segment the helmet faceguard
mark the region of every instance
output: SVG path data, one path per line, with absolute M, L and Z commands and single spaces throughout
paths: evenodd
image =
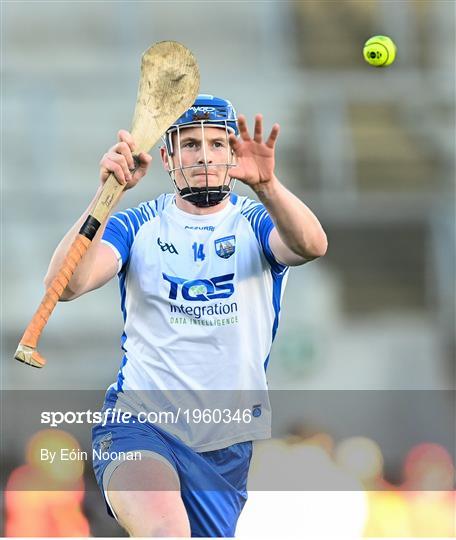
M 228 197 L 234 186 L 235 180 L 228 175 L 229 169 L 235 166 L 233 153 L 230 147 L 228 139 L 230 133 L 239 134 L 237 123 L 236 112 L 229 101 L 201 93 L 197 98 L 193 106 L 188 109 L 166 132 L 163 138 L 168 159 L 170 176 L 177 192 L 182 198 L 199 207 L 206 207 L 215 206 Z M 203 161 L 190 165 L 184 166 L 182 162 L 181 147 L 182 130 L 190 127 L 200 127 Z M 216 127 L 224 130 L 226 143 L 227 153 L 226 161 L 221 163 L 209 163 L 207 158 L 205 134 L 205 127 Z M 204 187 L 192 187 L 188 181 L 186 173 L 193 169 L 201 169 L 205 170 L 206 182 Z M 224 168 L 225 172 L 222 184 L 218 186 L 209 186 L 209 169 Z M 183 189 L 178 187 L 176 180 L 176 172 L 179 172 L 186 185 Z

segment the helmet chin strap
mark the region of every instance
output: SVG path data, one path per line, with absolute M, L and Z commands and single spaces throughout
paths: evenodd
M 215 186 L 210 188 L 204 187 L 186 187 L 182 189 L 176 188 L 180 196 L 185 200 L 200 208 L 210 207 L 215 206 L 221 202 L 230 194 L 231 190 L 229 185 L 224 185 L 220 186 Z

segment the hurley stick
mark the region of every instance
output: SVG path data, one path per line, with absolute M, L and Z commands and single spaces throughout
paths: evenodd
M 172 41 L 166 41 L 155 44 L 142 55 L 141 74 L 131 132 L 136 144 L 137 153 L 148 152 L 170 126 L 193 104 L 199 90 L 199 72 L 196 60 L 190 51 L 180 44 Z M 70 248 L 58 273 L 47 290 L 41 303 L 24 333 L 15 354 L 15 359 L 40 369 L 47 362 L 36 350 L 40 336 L 53 310 L 70 280 L 78 264 L 90 245 L 98 229 L 105 221 L 118 200 L 124 188 L 111 173 L 105 183 L 93 211 L 87 218 Z

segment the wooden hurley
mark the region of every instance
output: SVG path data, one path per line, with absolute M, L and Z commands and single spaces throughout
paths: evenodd
M 137 153 L 148 152 L 172 124 L 194 103 L 199 87 L 199 70 L 195 57 L 185 46 L 173 41 L 163 41 L 152 46 L 142 55 L 141 74 L 136 104 L 131 131 L 136 147 Z M 87 218 L 70 248 L 58 273 L 47 290 L 43 299 L 23 335 L 15 354 L 15 359 L 37 368 L 43 367 L 47 360 L 37 352 L 37 345 L 42 332 L 48 320 L 80 261 L 89 247 L 99 227 L 103 224 L 118 201 L 125 186 L 118 183 L 112 173 L 105 183 L 93 211 Z

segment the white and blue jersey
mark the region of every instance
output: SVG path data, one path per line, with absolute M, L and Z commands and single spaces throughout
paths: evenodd
M 183 418 L 165 428 L 196 451 L 203 452 L 219 449 L 236 443 L 270 437 L 270 409 L 267 394 L 266 369 L 272 344 L 278 325 L 281 301 L 289 268 L 276 260 L 269 246 L 269 236 L 274 225 L 263 205 L 250 199 L 232 194 L 228 203 L 221 211 L 205 215 L 189 214 L 177 208 L 174 194 L 164 194 L 154 200 L 115 214 L 109 219 L 102 241 L 113 249 L 119 260 L 119 278 L 124 326 L 122 345 L 124 356 L 116 383 L 110 389 L 111 398 L 114 392 L 118 407 L 137 413 L 139 408 L 157 408 L 157 403 L 147 402 L 154 390 L 184 391 L 198 392 L 206 391 L 248 391 L 247 406 L 263 411 L 253 423 L 212 423 L 193 427 Z M 129 391 L 142 398 L 133 403 Z

